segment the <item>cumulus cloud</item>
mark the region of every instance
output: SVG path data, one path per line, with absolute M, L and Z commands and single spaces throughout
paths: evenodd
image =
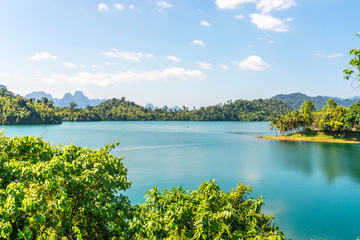
M 108 74 L 100 73 L 94 73 L 96 74 L 85 72 L 81 72 L 75 74 L 71 76 L 68 76 L 64 74 L 56 74 L 52 75 L 48 78 L 44 78 L 42 82 L 47 82 L 48 84 L 55 83 L 60 83 L 58 82 L 66 83 L 74 85 L 79 85 L 84 86 L 90 84 L 104 87 L 114 83 L 109 77 Z
M 158 1 L 157 4 L 158 7 L 163 8 L 170 8 L 173 6 L 171 4 L 165 1 Z
M 119 10 L 124 10 L 124 6 L 123 5 L 118 3 L 114 3 L 113 7 L 114 5 L 114 9 L 115 8 Z
M 203 79 L 206 77 L 200 70 L 186 70 L 183 68 L 178 67 L 180 68 L 171 68 L 165 69 L 161 71 L 156 70 L 152 71 L 136 72 L 131 71 L 123 72 L 120 71 L 115 74 L 111 74 L 111 79 L 112 79 L 117 82 L 132 82 L 147 81 L 151 81 L 168 80 L 177 77 L 186 80 L 190 78 Z
M 164 0 L 160 1 L 157 1 L 157 7 L 159 8 L 155 9 L 160 13 L 164 13 L 166 11 L 163 9 L 171 8 L 172 6 L 171 4 L 166 1 L 162 1 Z
M 70 62 L 63 62 L 63 65 L 70 68 L 76 68 L 76 65 Z
M 107 5 L 108 4 L 103 3 L 99 3 L 101 4 L 98 4 L 98 10 L 101 11 L 108 11 L 109 9 Z
M 203 69 L 210 70 L 213 68 L 212 64 L 207 62 L 198 62 L 199 67 Z
M 38 61 L 44 59 L 57 59 L 58 57 L 51 54 L 47 52 L 40 52 L 42 53 L 37 53 L 30 57 L 29 60 Z
M 256 7 L 257 9 L 262 11 L 262 13 L 269 13 L 273 10 L 283 10 L 289 8 L 293 6 L 296 6 L 296 4 L 295 0 L 260 0 L 256 5 Z
M 181 59 L 177 57 L 173 56 L 168 55 L 170 56 L 166 56 L 166 58 L 174 62 L 176 62 L 176 63 L 181 61 Z
M 260 71 L 271 67 L 269 64 L 264 61 L 258 56 L 250 56 L 240 62 L 232 62 L 238 66 L 240 70 L 247 70 Z
M 240 5 L 244 3 L 256 3 L 256 0 L 216 0 L 215 3 L 220 9 L 234 9 L 238 7 Z
M 317 52 L 316 55 L 317 56 L 324 58 L 329 58 L 327 59 L 335 58 L 343 56 L 343 54 L 341 53 L 323 54 L 325 53 L 323 53 Z
M 109 51 L 105 52 L 104 51 L 104 55 L 111 57 L 118 58 L 122 58 L 127 60 L 139 62 L 142 58 L 146 57 L 147 58 L 153 58 L 155 57 L 151 54 L 146 54 L 146 55 L 141 52 L 131 52 L 121 51 L 116 48 L 114 48 Z
M 199 45 L 203 46 L 206 44 L 201 40 L 196 40 L 196 39 L 192 41 L 191 44 L 195 45 Z
M 228 65 L 222 64 L 220 64 L 219 67 L 224 70 L 225 70 L 229 68 Z
M 259 29 L 266 30 L 268 30 L 278 32 L 286 32 L 289 30 L 289 26 L 284 22 L 289 21 L 293 20 L 290 18 L 283 20 L 278 19 L 266 14 L 250 14 L 251 22 L 256 25 Z
M 269 13 L 273 10 L 283 10 L 289 8 L 293 6 L 297 6 L 295 0 L 216 0 L 215 3 L 220 9 L 233 9 L 238 8 L 241 4 L 248 3 L 252 3 L 256 4 L 256 8 L 262 12 L 263 13 Z
M 242 14 L 237 14 L 233 17 L 235 17 L 235 19 L 243 19 L 245 16 Z
M 212 25 L 210 23 L 204 20 L 203 19 L 200 23 L 201 25 L 206 27 L 210 27 Z
M 69 76 L 64 74 L 54 74 L 47 78 L 42 78 L 43 82 L 48 84 L 57 83 L 65 83 L 75 85 L 88 85 L 90 84 L 104 87 L 112 84 L 119 83 L 134 83 L 142 81 L 164 81 L 169 80 L 175 78 L 179 78 L 184 80 L 193 79 L 199 79 L 201 80 L 207 77 L 199 70 L 187 70 L 183 68 L 167 68 L 169 69 L 160 70 L 133 72 L 135 71 L 119 71 L 113 74 L 97 73 L 82 72 L 74 74 Z

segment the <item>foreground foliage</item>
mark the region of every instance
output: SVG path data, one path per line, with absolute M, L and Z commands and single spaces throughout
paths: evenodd
M 68 239 L 93 239 L 126 238 L 128 224 L 126 220 L 130 213 L 130 203 L 128 198 L 117 192 L 129 188 L 130 184 L 126 177 L 127 172 L 120 158 L 115 157 L 108 152 L 116 145 L 111 145 L 99 150 L 92 150 L 75 146 L 55 147 L 39 138 L 29 137 L 21 137 L 9 138 L 2 136 L 0 142 L 0 238 L 9 239 L 57 239 L 61 237 Z
M 170 192 L 165 189 L 161 194 L 156 187 L 149 191 L 146 197 L 146 202 L 140 205 L 138 218 L 134 225 L 139 230 L 134 237 L 137 239 L 284 239 L 282 232 L 276 227 L 271 225 L 272 216 L 266 216 L 260 212 L 263 201 L 261 197 L 257 199 L 247 198 L 248 194 L 251 192 L 251 188 L 244 185 L 240 184 L 229 193 L 224 193 L 216 183 L 212 180 L 211 182 L 203 182 L 197 191 L 186 191 L 180 187 L 173 188 Z
M 0 239 L 164 239 L 284 239 L 283 234 L 271 222 L 274 216 L 265 216 L 261 211 L 263 201 L 261 197 L 257 199 L 247 198 L 252 188 L 240 185 L 229 193 L 224 193 L 214 181 L 202 183 L 197 191 L 186 191 L 181 187 L 159 193 L 157 188 L 150 190 L 145 203 L 132 206 L 123 191 L 129 188 L 131 183 L 127 179 L 127 171 L 121 159 L 109 153 L 117 144 L 109 145 L 99 150 L 92 150 L 71 145 L 62 147 L 49 144 L 40 138 L 30 137 L 18 137 L 10 138 L 0 135 Z

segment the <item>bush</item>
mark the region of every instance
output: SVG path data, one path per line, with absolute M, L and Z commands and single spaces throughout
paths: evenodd
M 161 194 L 156 187 L 149 191 L 146 197 L 146 202 L 140 205 L 138 212 L 138 217 L 133 226 L 138 229 L 134 239 L 284 239 L 282 232 L 270 222 L 274 216 L 266 216 L 261 213 L 261 207 L 263 203 L 261 196 L 257 199 L 247 197 L 252 189 L 242 184 L 240 184 L 229 193 L 224 193 L 213 179 L 211 182 L 203 182 L 197 191 L 186 191 L 180 187 L 173 188 L 170 192 L 165 189 Z
M 118 192 L 128 189 L 131 183 L 126 179 L 127 171 L 121 159 L 114 156 L 109 153 L 117 144 L 109 145 L 99 150 L 92 150 L 75 146 L 55 147 L 39 138 L 31 137 L 20 137 L 8 138 L 1 135 L 0 144 L 0 238 L 11 239 L 58 239 L 62 237 L 66 239 L 93 239 L 126 238 L 128 226 L 127 219 L 131 211 L 129 199 Z

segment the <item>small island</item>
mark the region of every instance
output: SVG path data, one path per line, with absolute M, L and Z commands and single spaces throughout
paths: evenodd
M 308 100 L 301 105 L 300 110 L 293 111 L 277 117 L 271 120 L 270 125 L 270 129 L 276 131 L 276 136 L 267 136 L 259 137 L 259 139 L 264 139 L 288 141 L 301 141 L 322 142 L 337 143 L 360 144 L 360 102 L 355 103 L 348 108 L 343 107 L 336 104 L 333 99 L 329 99 L 324 107 L 320 111 L 315 111 L 315 106 L 312 102 Z

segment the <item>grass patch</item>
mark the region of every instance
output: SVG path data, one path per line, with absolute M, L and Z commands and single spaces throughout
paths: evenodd
M 330 132 L 324 132 L 316 131 L 309 129 L 307 129 L 297 133 L 294 133 L 282 136 L 265 136 L 260 138 L 265 139 L 281 140 L 290 141 L 305 141 L 322 142 L 345 143 L 360 143 L 360 132 L 358 131 L 352 131 Z

